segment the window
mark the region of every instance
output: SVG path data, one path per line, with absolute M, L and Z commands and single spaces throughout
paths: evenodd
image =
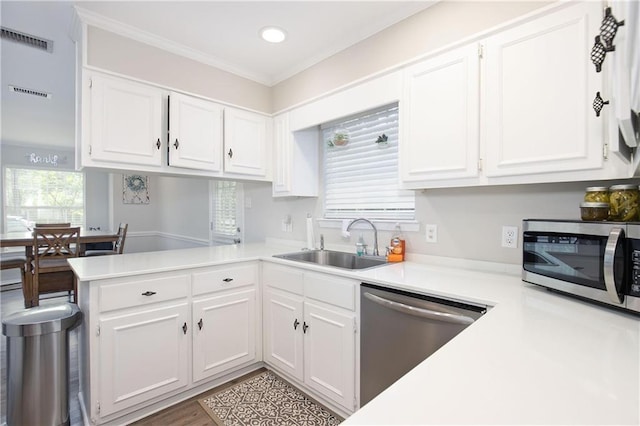
M 69 222 L 74 226 L 84 226 L 85 219 L 84 196 L 84 174 L 80 172 L 49 170 L 26 169 L 7 167 L 4 170 L 4 200 L 5 228 L 6 232 L 25 231 L 37 222 Z
M 243 218 L 243 201 L 242 184 L 234 181 L 214 181 L 212 183 L 211 236 L 212 243 L 225 244 L 240 243 Z
M 365 217 L 371 219 L 413 219 L 415 214 L 415 199 L 413 191 L 399 189 L 398 166 L 398 105 L 394 104 L 374 110 L 322 126 L 325 151 L 325 170 L 324 179 L 325 195 L 324 204 L 325 218 L 348 218 Z M 348 138 L 346 144 L 340 138 L 341 134 L 346 134 Z

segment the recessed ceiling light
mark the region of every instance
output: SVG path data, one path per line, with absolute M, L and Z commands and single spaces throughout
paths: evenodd
M 287 34 L 282 29 L 275 27 L 266 27 L 260 30 L 260 34 L 263 39 L 268 42 L 275 43 L 279 43 L 285 40 Z

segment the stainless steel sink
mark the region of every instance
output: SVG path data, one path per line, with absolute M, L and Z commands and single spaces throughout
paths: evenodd
M 274 257 L 302 262 L 312 263 L 325 266 L 329 266 L 346 269 L 357 270 L 365 269 L 383 265 L 387 263 L 385 257 L 367 256 L 358 256 L 353 253 L 340 252 L 327 250 L 309 250 L 298 252 L 279 255 L 275 255 Z

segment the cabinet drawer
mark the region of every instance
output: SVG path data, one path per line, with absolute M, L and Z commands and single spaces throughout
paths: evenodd
M 257 264 L 242 264 L 232 266 L 218 267 L 193 273 L 193 296 L 197 295 L 239 287 L 257 284 L 258 268 Z
M 101 312 L 137 306 L 145 305 L 158 302 L 187 297 L 189 290 L 189 276 L 185 274 L 180 275 L 162 276 L 154 278 L 120 281 L 101 285 L 99 292 L 99 304 Z
M 304 284 L 305 297 L 311 298 L 337 306 L 354 311 L 355 309 L 355 291 L 358 283 L 355 281 L 325 274 L 313 273 L 305 273 Z
M 263 281 L 266 285 L 293 293 L 301 295 L 303 294 L 303 280 L 304 274 L 302 270 L 266 263 L 263 264 Z

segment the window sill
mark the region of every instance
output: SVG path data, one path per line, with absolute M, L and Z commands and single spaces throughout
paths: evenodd
M 376 227 L 378 231 L 394 231 L 398 223 L 402 232 L 420 232 L 420 222 L 413 220 L 370 220 Z M 329 219 L 321 218 L 317 220 L 319 228 L 332 228 L 343 229 L 343 221 L 347 223 L 344 226 L 346 229 L 347 224 L 355 219 Z M 352 229 L 372 229 L 367 223 L 359 222 L 354 225 Z

